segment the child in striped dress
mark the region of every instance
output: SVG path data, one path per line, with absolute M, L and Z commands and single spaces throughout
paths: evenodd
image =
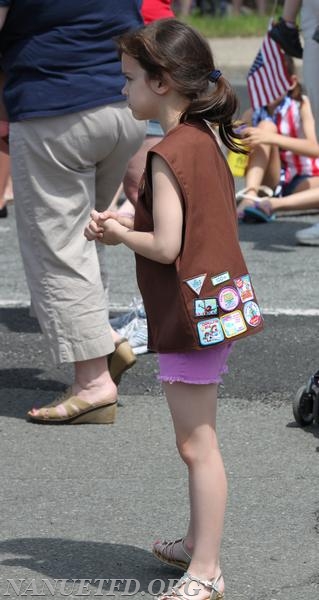
M 250 151 L 250 155 L 246 175 L 246 188 L 237 195 L 238 204 L 237 211 L 239 219 L 262 221 L 266 222 L 273 219 L 273 213 L 278 210 L 299 210 L 319 208 L 319 145 L 316 137 L 315 124 L 309 100 L 302 92 L 302 88 L 294 69 L 293 59 L 286 55 L 285 59 L 287 68 L 291 81 L 291 86 L 287 94 L 279 98 L 272 104 L 245 114 L 246 122 L 250 121 L 251 125 L 243 129 L 241 134 Z

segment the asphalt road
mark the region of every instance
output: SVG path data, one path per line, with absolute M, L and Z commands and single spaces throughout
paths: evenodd
M 54 367 L 36 321 L 29 316 L 29 300 L 16 238 L 14 210 L 10 205 L 10 217 L 0 222 L 0 446 L 0 597 L 40 596 L 49 598 L 126 597 L 139 584 L 138 598 L 151 598 L 161 583 L 178 577 L 179 572 L 158 563 L 149 552 L 151 541 L 159 537 L 173 538 L 183 534 L 188 512 L 185 499 L 186 473 L 176 455 L 172 430 L 167 408 L 156 378 L 157 367 L 155 355 L 139 355 L 137 365 L 121 380 L 119 416 L 114 426 L 41 426 L 26 422 L 25 413 L 31 406 L 48 402 L 67 384 L 73 374 L 68 366 Z M 229 372 L 220 388 L 219 437 L 229 479 L 229 495 L 222 552 L 222 565 L 227 586 L 227 600 L 317 600 L 319 596 L 318 554 L 319 512 L 318 426 L 298 428 L 292 416 L 291 401 L 297 390 L 319 366 L 317 337 L 319 308 L 318 279 L 318 249 L 296 246 L 294 232 L 317 220 L 319 215 L 293 215 L 279 218 L 269 225 L 240 225 L 241 243 L 265 317 L 265 332 L 235 345 L 229 364 Z M 124 248 L 109 249 L 112 312 L 117 312 L 128 306 L 137 291 L 132 256 Z

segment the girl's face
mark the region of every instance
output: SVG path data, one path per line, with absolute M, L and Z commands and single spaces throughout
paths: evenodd
M 132 111 L 134 117 L 139 120 L 153 119 L 157 117 L 157 96 L 154 90 L 155 90 L 157 83 L 148 79 L 146 73 L 135 59 L 123 53 L 122 56 L 122 71 L 126 78 L 126 82 L 122 92 L 127 98 L 128 105 Z

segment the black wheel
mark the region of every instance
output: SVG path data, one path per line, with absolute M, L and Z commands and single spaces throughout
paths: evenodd
M 311 392 L 307 392 L 305 386 L 302 386 L 297 392 L 293 401 L 293 413 L 296 421 L 299 425 L 303 427 L 312 424 L 314 417 L 314 394 Z

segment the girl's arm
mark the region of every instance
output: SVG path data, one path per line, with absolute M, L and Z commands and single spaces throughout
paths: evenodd
M 316 158 L 319 157 L 319 145 L 316 137 L 314 120 L 311 109 L 310 103 L 308 97 L 303 97 L 303 102 L 301 106 L 301 115 L 305 138 L 296 138 L 283 135 L 256 127 L 248 127 L 242 132 L 242 136 L 249 146 L 254 147 L 257 145 L 263 144 L 276 145 L 282 149 L 292 151 L 293 153 Z
M 98 215 L 100 219 L 92 217 L 100 230 L 96 229 L 96 238 L 101 242 L 111 245 L 122 243 L 135 252 L 147 258 L 165 264 L 174 263 L 181 250 L 183 219 L 182 195 L 178 184 L 172 172 L 161 157 L 154 155 L 152 161 L 153 208 L 154 232 L 141 232 L 132 230 L 109 218 L 103 222 L 103 215 Z

